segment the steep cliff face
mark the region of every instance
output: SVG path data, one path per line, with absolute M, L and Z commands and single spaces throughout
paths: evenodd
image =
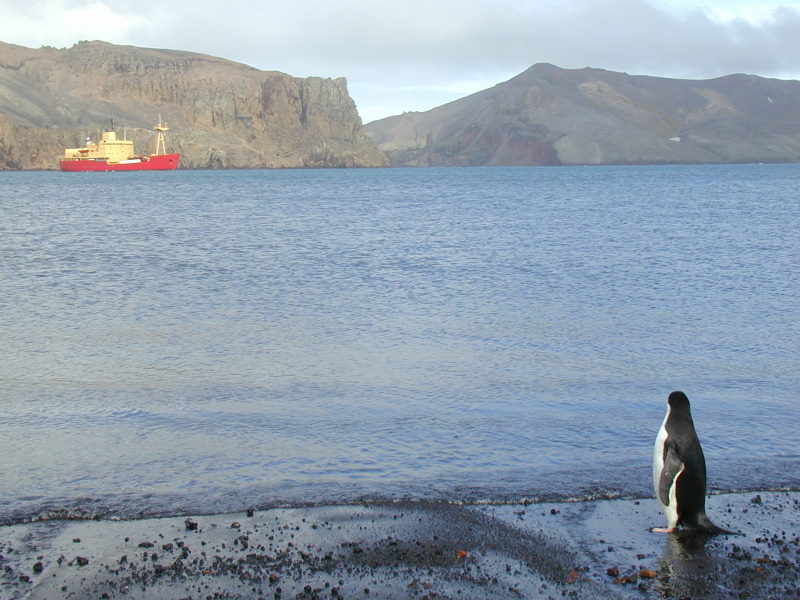
M 490 165 L 790 162 L 800 161 L 800 82 L 736 75 L 701 81 L 635 76 L 596 69 L 567 70 L 541 63 L 505 83 L 422 113 L 408 113 L 367 124 L 366 129 L 378 146 L 388 154 L 393 165 Z
M 42 48 L 37 50 L 0 43 L 0 168 L 55 168 L 64 146 L 78 146 L 87 135 L 94 136 L 113 119 L 119 129 L 124 128 L 139 152 L 149 152 L 153 137 L 151 130 L 160 115 L 169 126 L 168 151 L 182 152 L 182 168 L 335 167 L 387 165 L 386 156 L 376 148 L 364 131 L 354 103 L 348 94 L 346 79 L 296 78 L 279 72 L 264 71 L 222 59 L 186 52 L 118 46 L 96 41 L 79 43 L 69 49 Z

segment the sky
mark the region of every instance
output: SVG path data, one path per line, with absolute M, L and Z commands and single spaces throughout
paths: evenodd
M 800 0 L 458 0 L 147 0 L 143 2 L 100 0 L 0 0 L 0 41 L 36 48 L 41 46 L 68 47 L 81 40 L 101 40 L 118 44 L 192 51 L 237 61 L 265 70 L 279 70 L 295 76 L 347 77 L 349 90 L 364 123 L 409 111 L 424 111 L 510 79 L 535 63 L 548 62 L 563 68 L 593 67 L 639 75 L 701 79 L 739 73 L 800 80 Z

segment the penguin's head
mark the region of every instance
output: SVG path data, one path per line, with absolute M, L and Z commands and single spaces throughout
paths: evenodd
M 690 415 L 690 404 L 687 396 L 682 391 L 673 391 L 668 398 L 668 406 L 669 404 L 671 414 L 681 414 Z

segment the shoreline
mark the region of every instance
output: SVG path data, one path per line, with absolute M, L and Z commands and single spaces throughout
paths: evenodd
M 769 599 L 800 598 L 800 492 L 752 492 L 711 495 L 707 498 L 708 513 L 716 524 L 743 533 L 735 536 L 682 536 L 651 533 L 649 527 L 663 525 L 663 518 L 654 499 L 518 504 L 455 505 L 431 502 L 409 502 L 271 509 L 256 512 L 119 521 L 41 521 L 0 527 L 0 596 L 3 600 L 82 598 L 202 599 L 209 598 L 462 598 L 703 598 L 707 599 L 750 598 Z

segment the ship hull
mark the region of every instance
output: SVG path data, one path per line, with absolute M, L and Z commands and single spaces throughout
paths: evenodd
M 59 162 L 60 169 L 67 172 L 126 171 L 157 170 L 172 170 L 177 169 L 181 154 L 164 154 L 125 161 L 117 163 L 109 163 L 105 160 L 83 159 L 64 159 Z

